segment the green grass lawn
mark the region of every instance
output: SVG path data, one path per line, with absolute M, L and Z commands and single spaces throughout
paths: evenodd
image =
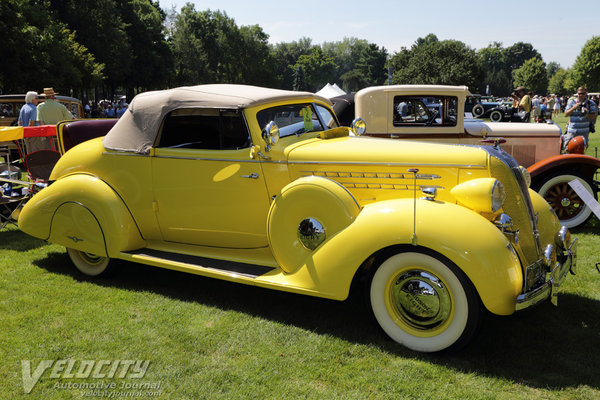
M 594 268 L 600 244 L 599 225 L 596 220 L 574 233 L 580 238 L 579 274 L 568 277 L 557 308 L 548 303 L 513 317 L 486 316 L 479 334 L 465 350 L 452 356 L 433 356 L 414 353 L 388 340 L 368 314 L 360 294 L 355 293 L 344 303 L 256 288 L 125 262 L 116 276 L 108 279 L 94 279 L 81 276 L 71 265 L 63 248 L 32 238 L 12 227 L 0 231 L 0 382 L 0 398 L 63 399 L 88 397 L 90 391 L 55 385 L 102 383 L 160 385 L 158 390 L 139 392 L 141 398 L 186 399 L 306 398 L 315 399 L 600 399 L 600 359 L 597 355 L 600 338 L 600 276 Z M 43 360 L 150 360 L 144 378 L 81 379 L 53 378 L 50 370 L 44 372 L 30 394 L 24 394 L 21 360 L 30 360 L 33 370 Z
M 468 347 L 453 356 L 436 356 L 414 353 L 390 341 L 371 319 L 359 292 L 353 293 L 347 301 L 338 302 L 267 290 L 125 262 L 113 278 L 95 279 L 82 276 L 71 265 L 63 248 L 29 237 L 12 226 L 0 231 L 0 399 L 59 399 L 125 396 L 148 399 L 294 399 L 600 399 L 600 275 L 593 266 L 600 261 L 600 222 L 594 219 L 572 233 L 580 239 L 577 276 L 568 276 L 557 308 L 546 302 L 532 310 L 508 317 L 486 315 L 479 333 Z M 84 361 L 150 360 L 144 378 L 66 378 L 59 369 L 54 379 L 51 368 L 43 373 L 29 395 L 24 393 L 22 360 L 29 360 L 33 371 L 43 359 Z M 115 384 L 117 389 L 99 389 L 101 393 L 79 388 L 67 388 L 66 384 Z M 121 384 L 146 384 L 149 389 L 119 389 Z M 600 144 L 598 133 L 592 135 L 588 153 Z

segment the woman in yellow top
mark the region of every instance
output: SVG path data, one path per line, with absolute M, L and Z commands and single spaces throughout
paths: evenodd
M 532 106 L 531 97 L 526 91 L 525 87 L 519 86 L 514 90 L 520 100 L 519 99 L 518 107 L 519 113 L 523 122 L 530 122 L 530 115 Z

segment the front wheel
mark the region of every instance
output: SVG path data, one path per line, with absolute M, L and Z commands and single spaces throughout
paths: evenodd
M 485 112 L 485 111 L 484 107 L 480 104 L 476 104 L 473 108 L 472 111 L 472 115 L 477 118 L 482 117 Z
M 415 351 L 430 352 L 457 350 L 466 344 L 473 336 L 479 323 L 480 305 L 478 296 L 472 284 L 463 272 L 449 260 L 419 252 L 407 252 L 394 254 L 381 263 L 371 278 L 369 299 L 372 311 L 381 328 L 395 341 Z
M 582 184 L 584 188 L 596 198 L 596 194 L 591 185 L 588 181 L 575 173 L 571 172 L 563 172 L 552 175 L 532 186 L 550 205 L 559 218 L 561 224 L 570 229 L 584 224 L 591 215 L 592 211 L 590 207 L 581 200 L 581 199 L 569 184 L 572 180 L 577 180 Z
M 71 260 L 77 269 L 82 273 L 89 276 L 99 276 L 101 275 L 106 276 L 111 272 L 113 265 L 113 261 L 109 257 L 99 256 L 73 249 L 67 247 L 67 252 Z
M 493 122 L 501 122 L 503 118 L 503 114 L 502 112 L 498 110 L 495 110 L 490 113 L 490 120 Z

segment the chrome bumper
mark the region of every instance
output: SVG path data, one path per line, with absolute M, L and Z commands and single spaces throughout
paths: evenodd
M 562 263 L 557 263 L 554 269 L 550 272 L 548 280 L 543 285 L 536 289 L 518 296 L 516 303 L 516 311 L 521 311 L 549 298 L 550 296 L 553 304 L 557 305 L 557 294 L 554 288 L 558 288 L 564 279 L 569 271 L 574 275 L 576 271 L 577 248 L 577 238 L 575 238 L 570 245 L 569 249 L 565 251 L 564 260 Z

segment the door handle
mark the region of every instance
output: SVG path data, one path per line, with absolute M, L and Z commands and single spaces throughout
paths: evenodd
M 249 175 L 243 175 L 240 177 L 244 178 L 257 179 L 259 178 L 259 174 L 255 173 L 253 173 Z

